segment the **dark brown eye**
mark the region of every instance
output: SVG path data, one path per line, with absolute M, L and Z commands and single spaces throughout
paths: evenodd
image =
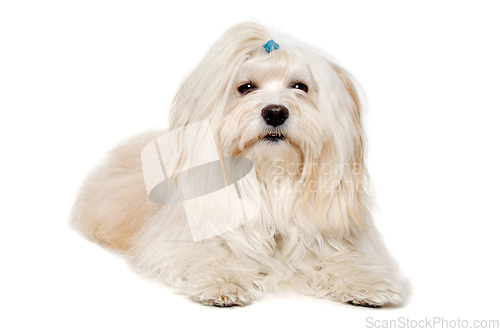
M 257 89 L 257 88 L 254 84 L 250 83 L 246 83 L 238 87 L 238 90 L 241 95 L 245 95 L 251 92 L 252 91 Z
M 302 90 L 303 91 L 307 93 L 308 92 L 308 88 L 306 84 L 300 82 L 296 82 L 291 85 L 291 88 L 296 89 Z

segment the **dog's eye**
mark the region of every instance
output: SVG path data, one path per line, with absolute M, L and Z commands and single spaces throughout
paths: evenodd
M 307 93 L 308 92 L 308 88 L 306 84 L 300 82 L 296 82 L 291 85 L 291 88 L 296 89 L 302 90 L 303 91 Z
M 257 87 L 251 83 L 246 83 L 238 87 L 238 90 L 241 95 L 244 95 L 256 89 L 257 89 Z

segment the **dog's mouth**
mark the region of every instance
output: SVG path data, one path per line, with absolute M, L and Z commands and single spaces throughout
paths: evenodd
M 260 139 L 266 142 L 278 142 L 286 140 L 287 138 L 286 134 L 282 132 L 270 132 L 272 133 L 268 133 L 260 137 Z
M 287 142 L 293 145 L 294 144 L 290 138 L 288 137 L 287 133 L 283 131 L 274 130 L 272 131 L 265 131 L 251 140 L 247 142 L 246 141 L 245 148 L 249 148 L 253 146 L 255 144 L 261 141 L 271 145 L 280 144 L 282 143 L 280 142 Z

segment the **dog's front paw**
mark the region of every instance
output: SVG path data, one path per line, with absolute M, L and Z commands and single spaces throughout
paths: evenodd
M 394 305 L 395 306 L 402 304 L 407 296 L 407 287 L 404 285 L 390 287 L 389 285 L 376 284 L 370 287 L 366 285 L 363 287 L 351 286 L 340 296 L 339 300 L 341 302 L 357 306 L 361 306 L 375 308 L 390 306 Z
M 349 304 L 356 306 L 362 306 L 366 307 L 375 308 L 385 307 L 391 305 L 399 305 L 402 301 L 402 297 L 395 293 L 389 290 L 385 290 L 370 292 L 364 289 L 360 289 L 362 290 L 347 293 L 343 298 L 341 302 Z
M 254 301 L 254 296 L 248 291 L 237 285 L 230 283 L 210 286 L 203 289 L 199 289 L 191 298 L 196 301 L 208 306 L 225 307 L 238 306 L 242 306 L 250 304 Z
M 348 301 L 345 303 L 350 304 L 356 306 L 360 306 L 374 308 L 379 308 L 384 306 L 385 305 L 380 305 L 376 303 L 370 302 L 372 301 L 360 300 L 354 300 L 356 299 Z

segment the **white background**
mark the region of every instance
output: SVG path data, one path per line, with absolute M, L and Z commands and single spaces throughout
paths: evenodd
M 0 244 L 1 262 L 0 323 L 5 331 L 231 331 L 364 331 L 368 316 L 376 320 L 406 318 L 413 320 L 438 317 L 449 320 L 500 319 L 499 310 L 499 162 L 498 151 L 499 135 L 500 90 L 499 3 L 492 1 L 361 1 L 191 1 L 2 1 L 0 7 L 1 209 Z M 133 273 L 123 259 L 83 239 L 66 225 L 70 208 L 81 179 L 109 149 L 125 137 L 151 127 L 165 127 L 169 106 L 177 87 L 213 43 L 230 25 L 247 20 L 258 20 L 328 51 L 359 80 L 367 97 L 368 166 L 378 196 L 377 223 L 389 247 L 414 285 L 414 296 L 408 305 L 399 309 L 372 309 L 355 307 L 295 295 L 288 298 L 271 296 L 248 307 L 223 309 L 201 306 Z

